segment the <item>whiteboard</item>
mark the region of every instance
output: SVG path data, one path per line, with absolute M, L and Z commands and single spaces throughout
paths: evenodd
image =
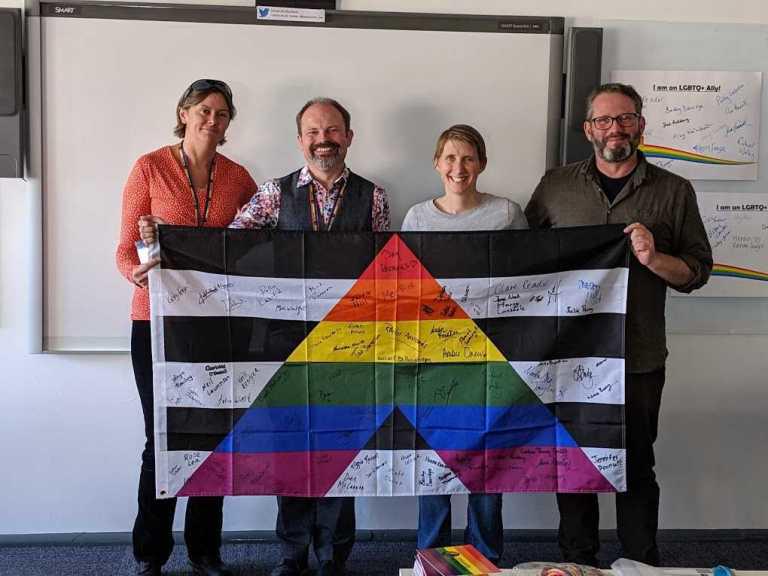
M 768 74 L 768 45 L 765 41 L 768 31 L 768 26 L 760 25 L 706 23 L 677 23 L 607 20 L 602 22 L 604 29 L 603 78 L 607 80 L 613 71 L 621 70 L 674 71 L 686 70 L 700 71 L 725 70 Z M 768 299 L 751 297 L 715 297 L 699 296 L 694 298 L 670 298 L 667 303 L 666 329 L 669 333 L 732 334 L 768 334 Z M 697 180 L 692 183 L 697 193 L 740 194 L 764 194 L 768 200 L 768 163 L 762 161 L 758 167 L 756 180 L 731 181 Z M 768 157 L 768 139 L 766 135 L 766 122 L 761 121 L 758 156 L 764 160 Z M 768 110 L 768 90 L 762 90 L 760 107 L 763 112 Z
M 146 7 L 78 5 L 73 17 L 56 16 L 50 4 L 41 17 L 44 215 L 44 349 L 53 351 L 128 350 L 130 284 L 116 272 L 114 256 L 119 230 L 122 186 L 137 156 L 173 141 L 175 103 L 186 86 L 196 78 L 219 78 L 231 84 L 238 112 L 220 152 L 245 165 L 257 182 L 289 173 L 304 163 L 296 144 L 295 113 L 308 98 L 321 95 L 337 98 L 350 110 L 355 137 L 346 161 L 353 170 L 386 188 L 391 201 L 393 229 L 398 229 L 408 206 L 441 193 L 440 180 L 431 167 L 435 141 L 442 129 L 459 122 L 476 126 L 487 140 L 489 163 L 478 184 L 482 191 L 511 197 L 524 206 L 542 173 L 557 162 L 561 97 L 563 19 L 523 19 L 525 33 L 510 32 L 515 17 L 492 17 L 356 13 L 355 27 L 333 27 L 345 13 L 336 11 L 326 26 L 256 25 L 252 9 L 204 7 L 196 16 L 209 21 L 163 21 L 148 19 Z M 190 19 L 190 8 L 165 6 L 159 19 Z M 536 21 L 552 24 L 549 34 Z

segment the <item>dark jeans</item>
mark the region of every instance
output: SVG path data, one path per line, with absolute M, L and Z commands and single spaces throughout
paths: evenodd
M 653 468 L 655 464 L 653 445 L 657 437 L 659 413 L 666 372 L 662 370 L 641 374 L 627 374 L 625 390 L 627 481 L 627 492 L 616 494 L 617 531 L 625 557 L 656 566 L 660 564 L 659 552 L 656 541 L 660 492 Z M 565 561 L 597 566 L 596 556 L 599 549 L 599 508 L 596 494 L 557 494 L 557 501 L 560 514 L 559 545 Z
M 313 543 L 318 563 L 333 561 L 337 567 L 343 567 L 352 549 L 355 538 L 355 517 L 354 498 L 348 497 L 307 498 L 303 497 L 278 497 L 278 514 L 276 524 L 276 533 L 280 541 L 283 560 L 293 560 L 303 569 L 307 567 L 309 546 Z
M 144 417 L 146 441 L 142 456 L 142 461 L 138 492 L 138 511 L 133 529 L 133 551 L 136 560 L 164 564 L 170 556 L 173 546 L 172 527 L 177 499 L 156 500 L 155 483 L 153 386 L 150 329 L 150 321 L 134 321 L 132 330 L 131 353 L 135 377 Z M 186 511 L 184 537 L 190 559 L 197 560 L 204 556 L 218 558 L 221 540 L 223 497 L 189 497 Z
M 468 495 L 467 525 L 464 535 L 464 542 L 474 546 L 493 563 L 498 564 L 503 552 L 502 494 L 483 494 L 477 493 Z M 422 549 L 447 546 L 451 545 L 451 510 L 450 495 L 434 495 L 418 497 L 419 509 L 417 536 L 417 548 Z

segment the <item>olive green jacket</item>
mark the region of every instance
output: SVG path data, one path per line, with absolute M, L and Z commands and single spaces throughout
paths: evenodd
M 699 212 L 693 187 L 688 180 L 648 163 L 639 151 L 639 162 L 635 172 L 611 204 L 601 189 L 594 158 L 550 170 L 543 176 L 525 210 L 529 225 L 533 228 L 640 222 L 653 233 L 656 250 L 683 259 L 693 273 L 691 281 L 682 286 L 672 286 L 676 291 L 689 292 L 704 285 L 709 278 L 713 264 L 711 248 Z M 627 312 L 628 336 L 627 345 L 628 373 L 650 372 L 664 367 L 667 352 L 665 330 L 665 304 L 667 283 L 631 257 Z

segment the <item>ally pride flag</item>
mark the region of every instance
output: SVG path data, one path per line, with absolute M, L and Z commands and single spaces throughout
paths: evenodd
M 157 495 L 163 497 L 198 495 L 389 496 L 481 492 L 601 492 L 626 490 L 624 431 L 625 316 L 628 275 L 628 249 L 621 225 L 550 230 L 449 233 L 323 233 L 159 227 L 161 264 L 150 275 L 153 350 Z

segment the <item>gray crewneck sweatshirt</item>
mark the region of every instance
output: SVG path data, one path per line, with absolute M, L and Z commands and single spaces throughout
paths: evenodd
M 401 231 L 458 231 L 481 230 L 524 229 L 528 227 L 526 219 L 519 205 L 511 200 L 490 194 L 480 193 L 480 204 L 474 208 L 454 215 L 440 211 L 436 206 L 433 199 L 415 205 L 411 207 L 405 217 L 401 227 Z

